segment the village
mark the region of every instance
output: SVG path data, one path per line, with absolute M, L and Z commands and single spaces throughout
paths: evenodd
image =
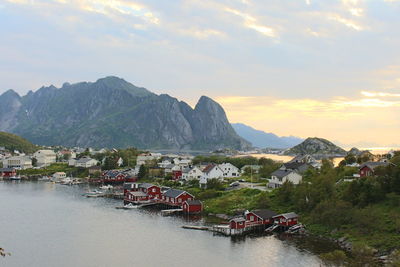
M 107 156 L 98 157 L 107 151 L 103 150 L 97 151 L 89 149 L 61 149 L 57 151 L 46 149 L 39 150 L 31 155 L 26 155 L 17 151 L 8 152 L 1 148 L 2 166 L 0 170 L 0 178 L 6 180 L 21 180 L 29 178 L 18 174 L 28 170 L 33 170 L 37 173 L 56 164 L 68 166 L 70 173 L 66 171 L 57 171 L 48 176 L 32 175 L 39 181 L 48 181 L 65 185 L 75 185 L 87 183 L 99 185 L 98 189 L 86 192 L 85 197 L 110 197 L 123 199 L 123 206 L 116 208 L 129 209 L 156 207 L 163 215 L 180 214 L 204 214 L 204 203 L 193 194 L 185 190 L 185 185 L 197 186 L 201 190 L 207 189 L 211 184 L 220 183 L 226 191 L 248 188 L 263 191 L 271 191 L 289 182 L 294 185 L 301 183 L 307 171 L 321 169 L 322 163 L 310 155 L 299 155 L 284 163 L 276 163 L 277 168 L 271 171 L 268 178 L 262 178 L 259 174 L 263 166 L 255 164 L 246 164 L 238 167 L 229 162 L 204 162 L 189 154 L 165 154 L 150 152 L 144 152 L 136 154 L 135 165 L 131 167 L 126 165 L 122 157 L 118 157 L 117 150 L 109 151 L 108 157 L 113 157 L 113 169 L 107 169 Z M 269 209 L 244 210 L 230 216 L 224 215 L 220 223 L 210 226 L 184 225 L 184 229 L 207 230 L 229 236 L 241 235 L 253 232 L 264 232 L 283 231 L 287 233 L 296 233 L 304 230 L 304 226 L 299 222 L 299 217 L 295 212 L 279 213 Z M 342 181 L 349 181 L 373 175 L 375 167 L 391 164 L 386 160 L 381 158 L 377 161 L 367 161 L 360 164 L 354 162 L 340 163 L 359 171 L 353 173 L 351 177 L 344 177 Z M 78 170 L 88 176 L 81 178 L 72 177 L 72 170 Z

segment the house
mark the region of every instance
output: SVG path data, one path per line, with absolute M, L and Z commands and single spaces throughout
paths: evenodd
M 56 153 L 52 150 L 37 150 L 33 155 L 33 159 L 34 157 L 37 161 L 37 166 L 40 167 L 45 167 L 50 165 L 51 164 L 56 162 Z
M 162 198 L 161 187 L 158 186 L 153 184 L 147 183 L 143 183 L 139 185 L 138 189 L 149 196 L 149 199 L 160 199 Z
M 53 174 L 53 176 L 54 180 L 58 180 L 58 181 L 66 178 L 66 173 L 64 172 L 57 172 Z
M 288 162 L 283 164 L 280 169 L 283 170 L 289 170 L 294 171 L 301 174 L 305 172 L 312 166 L 307 163 L 299 162 Z
M 240 176 L 240 172 L 238 168 L 230 163 L 223 163 L 218 165 L 218 166 L 223 172 L 223 177 L 226 178 L 238 177 Z
M 257 209 L 259 210 L 247 211 L 245 213 L 246 222 L 247 226 L 263 224 L 264 225 L 273 224 L 274 220 L 273 218 L 278 214 L 276 212 L 266 209 Z
M 162 198 L 163 201 L 168 204 L 178 206 L 182 206 L 185 201 L 189 201 L 194 199 L 194 196 L 187 192 L 182 190 L 176 189 L 170 189 L 163 193 Z
M 124 202 L 127 203 L 131 202 L 134 203 L 146 202 L 149 201 L 149 196 L 145 193 L 141 191 L 133 191 L 131 192 L 127 192 L 124 196 Z
M 172 171 L 172 179 L 174 180 L 178 180 L 182 179 L 182 170 L 174 170 L 176 171 Z
M 161 158 L 161 154 L 159 153 L 145 153 L 143 154 L 139 154 L 141 155 L 137 156 L 136 162 L 137 162 L 136 164 L 140 166 L 141 165 L 145 165 L 147 161 L 157 160 Z
M 15 157 L 10 157 L 3 160 L 3 168 L 13 168 L 21 170 L 32 168 L 32 161 L 29 157 L 25 156 L 13 156 Z
M 0 168 L 0 177 L 7 178 L 11 177 L 16 176 L 17 173 L 15 168 Z
M 249 169 L 253 174 L 257 174 L 261 168 L 261 166 L 259 165 L 244 165 L 240 170 L 240 171 L 242 174 L 246 172 L 245 171 Z
M 299 184 L 302 179 L 301 175 L 294 171 L 288 170 L 284 170 L 278 169 L 271 174 L 270 182 L 269 182 L 268 186 L 272 188 L 276 188 L 280 187 L 287 181 L 292 183 L 296 185 Z
M 292 212 L 288 213 L 282 214 L 280 214 L 273 217 L 275 223 L 279 225 L 289 227 L 298 224 L 298 216 L 296 213 Z
M 210 164 L 203 170 L 203 174 L 200 179 L 200 185 L 202 186 L 206 185 L 208 180 L 213 179 L 218 179 L 222 180 L 224 175 L 223 171 L 216 165 L 214 164 Z
M 316 162 L 318 161 L 312 156 L 308 154 L 300 154 L 298 155 L 288 162 L 289 163 L 295 162 L 308 163 L 310 164 Z
M 120 167 L 124 164 L 124 162 L 122 158 L 120 156 L 119 159 L 117 161 L 117 166 Z
M 201 201 L 199 200 L 191 200 L 189 201 L 185 201 L 182 206 L 183 212 L 186 213 L 199 213 L 203 211 L 203 205 Z
M 62 159 L 68 160 L 74 158 L 76 158 L 76 153 L 72 151 L 68 150 L 62 150 L 58 152 L 57 151 L 57 156 Z
M 242 217 L 235 217 L 231 219 L 230 218 L 229 224 L 229 228 L 234 229 L 244 229 L 246 226 L 246 219 Z
M 359 173 L 360 177 L 362 177 L 373 176 L 375 168 L 380 167 L 380 166 L 385 167 L 389 165 L 391 163 L 387 162 L 383 162 L 382 161 L 378 162 L 366 162 L 362 164 L 359 168 Z
M 76 161 L 74 166 L 76 167 L 87 168 L 94 166 L 96 166 L 98 163 L 98 161 L 94 159 L 88 157 L 84 157 L 77 160 Z
M 164 157 L 161 162 L 160 161 L 157 165 L 161 168 L 165 168 L 170 165 L 172 164 L 172 162 L 171 158 L 168 157 Z
M 185 168 L 182 172 L 182 180 L 187 180 L 185 181 L 194 180 L 200 180 L 200 179 L 203 174 L 203 173 L 198 167 L 195 167 L 191 168 Z
M 97 173 L 101 173 L 101 167 L 99 166 L 92 166 L 88 168 L 89 175 L 93 175 Z

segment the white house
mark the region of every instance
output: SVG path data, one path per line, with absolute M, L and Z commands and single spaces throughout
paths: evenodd
M 203 173 L 198 167 L 195 167 L 191 168 L 187 168 L 182 171 L 182 180 L 200 180 L 203 174 Z
M 32 161 L 29 157 L 25 156 L 13 156 L 15 157 L 10 157 L 3 160 L 3 168 L 11 168 L 20 169 L 20 170 L 32 168 Z
M 238 168 L 230 163 L 223 163 L 218 165 L 218 166 L 223 172 L 223 177 L 225 178 L 238 177 L 240 176 L 240 172 Z
M 37 162 L 37 165 L 40 167 L 44 167 L 48 166 L 52 163 L 55 163 L 56 161 L 56 154 L 54 151 L 50 150 L 39 150 L 33 154 L 33 157 L 36 158 Z
M 300 183 L 302 179 L 302 176 L 296 172 L 291 170 L 285 170 L 279 169 L 275 171 L 271 174 L 271 176 L 270 181 L 268 185 L 269 187 L 276 188 L 280 187 L 287 181 L 291 182 L 296 185 Z
M 124 163 L 124 162 L 122 158 L 120 156 L 117 162 L 117 164 L 120 168 Z
M 98 161 L 94 159 L 86 157 L 84 157 L 77 160 L 76 161 L 74 166 L 77 167 L 90 168 L 88 167 L 96 166 L 98 163 Z
M 64 172 L 57 172 L 53 174 L 53 178 L 54 180 L 58 180 L 58 181 L 66 178 L 66 173 Z
M 202 185 L 206 185 L 208 180 L 212 179 L 216 179 L 223 180 L 224 175 L 223 171 L 218 167 L 220 166 L 213 164 L 211 164 L 202 170 L 203 174 L 200 178 L 200 184 Z
M 138 156 L 137 155 L 137 160 L 136 165 L 142 165 L 146 164 L 147 161 L 156 160 L 160 159 L 162 155 L 159 153 L 148 153 L 146 154 L 142 154 Z

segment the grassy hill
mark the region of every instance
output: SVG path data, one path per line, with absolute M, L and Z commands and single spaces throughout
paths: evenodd
M 38 149 L 38 146 L 35 145 L 31 143 L 27 140 L 23 138 L 13 134 L 4 132 L 0 132 L 0 147 L 4 147 L 10 151 L 17 150 L 21 152 L 28 153 L 32 153 Z

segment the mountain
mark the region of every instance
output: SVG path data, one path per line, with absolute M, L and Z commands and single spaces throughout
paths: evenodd
M 300 144 L 291 148 L 285 152 L 286 155 L 290 155 L 307 154 L 319 156 L 340 156 L 348 154 L 345 150 L 337 146 L 331 142 L 325 139 L 321 138 L 313 137 L 315 138 L 308 138 Z
M 21 152 L 27 153 L 31 153 L 39 149 L 38 148 L 38 147 L 25 139 L 13 134 L 4 132 L 0 132 L 0 147 L 4 147 L 8 150 L 12 151 L 17 150 Z
M 120 78 L 114 77 L 106 77 L 93 82 L 84 82 L 73 84 L 65 83 L 60 89 L 53 86 L 43 87 L 22 97 L 10 90 L 0 96 L 0 107 L 3 107 L 0 114 L 0 130 L 15 133 L 35 143 L 43 145 L 56 145 L 89 147 L 115 147 L 121 148 L 131 146 L 146 149 L 159 149 L 212 150 L 216 148 L 230 148 L 241 149 L 251 146 L 248 142 L 238 136 L 229 123 L 222 107 L 210 98 L 202 96 L 194 109 L 187 104 L 165 94 L 157 95 L 143 88 L 137 87 Z
M 296 137 L 291 136 L 285 137 L 280 137 L 272 133 L 268 133 L 263 131 L 257 130 L 251 127 L 241 123 L 233 123 L 232 126 L 238 135 L 248 141 L 252 143 L 253 146 L 261 148 L 279 148 L 284 149 L 289 148 L 301 143 L 303 139 Z

